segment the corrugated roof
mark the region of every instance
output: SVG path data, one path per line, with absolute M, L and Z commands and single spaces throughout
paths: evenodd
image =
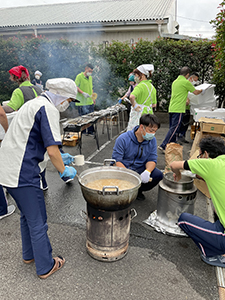
M 8 8 L 0 9 L 0 28 L 11 27 L 51 25 L 89 23 L 115 22 L 142 21 L 157 20 L 167 17 L 168 11 L 175 0 L 116 0 L 110 1 L 104 0 L 106 1 L 82 2 L 59 4 L 43 5 L 23 7 Z

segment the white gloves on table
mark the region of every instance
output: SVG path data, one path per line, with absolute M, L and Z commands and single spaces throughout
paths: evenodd
M 141 179 L 142 183 L 148 183 L 150 179 L 151 172 L 150 172 L 147 170 L 145 170 L 145 171 L 141 173 Z
M 86 98 L 88 98 L 92 96 L 87 93 L 85 92 L 84 91 L 82 95 Z

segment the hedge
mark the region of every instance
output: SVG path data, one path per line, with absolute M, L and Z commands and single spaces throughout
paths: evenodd
M 42 36 L 34 37 L 30 38 L 18 36 L 5 40 L 0 37 L 0 101 L 9 100 L 12 92 L 17 86 L 9 81 L 9 75 L 8 70 L 14 66 L 21 64 L 28 68 L 32 80 L 37 69 L 43 73 L 42 79 L 45 83 L 47 79 L 57 77 L 66 77 L 74 80 L 77 74 L 83 71 L 86 63 L 92 63 L 94 67 L 93 77 L 94 91 L 98 93 L 97 108 L 103 108 L 115 104 L 118 98 L 124 94 L 129 85 L 128 80 L 128 74 L 139 65 L 145 63 L 150 63 L 154 64 L 155 70 L 152 80 L 153 84 L 156 88 L 158 101 L 160 103 L 165 103 L 163 109 L 167 109 L 171 91 L 171 85 L 178 75 L 180 68 L 186 65 L 190 67 L 192 71 L 200 73 L 200 81 L 212 82 L 214 66 L 214 59 L 212 53 L 212 43 L 207 40 L 193 41 L 183 40 L 175 41 L 171 39 L 167 39 L 159 38 L 153 42 L 141 39 L 138 42 L 131 45 L 127 42 L 122 42 L 114 41 L 107 46 L 90 43 L 81 44 L 63 39 L 55 40 L 49 40 Z

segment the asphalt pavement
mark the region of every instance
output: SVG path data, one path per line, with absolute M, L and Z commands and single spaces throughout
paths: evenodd
M 101 299 L 118 300 L 132 299 L 139 300 L 149 299 L 154 300 L 182 300 L 186 299 L 195 300 L 214 300 L 219 299 L 216 272 L 216 268 L 210 266 L 201 261 L 199 250 L 190 238 L 172 236 L 160 233 L 143 222 L 157 208 L 158 187 L 145 193 L 146 201 L 135 200 L 131 206 L 137 210 L 137 217 L 132 220 L 131 225 L 129 247 L 128 253 L 123 259 L 113 262 L 101 262 L 90 257 L 86 250 L 86 222 L 79 213 L 86 210 L 86 203 L 82 195 L 77 178 L 69 184 L 64 184 L 49 160 L 47 168 L 47 180 L 49 189 L 44 192 L 48 217 L 49 235 L 53 250 L 53 256 L 62 255 L 66 260 L 64 267 L 45 280 L 39 279 L 36 274 L 34 263 L 27 265 L 23 263 L 21 252 L 20 219 L 19 209 L 12 215 L 1 220 L 0 232 L 1 236 L 0 242 L 1 254 L 0 259 L 1 265 L 0 276 L 1 280 L 0 295 L 0 300 L 7 300 L 54 299 L 97 300 Z M 103 163 L 104 159 L 111 158 L 113 148 L 118 131 L 117 126 L 112 125 L 113 139 L 109 142 L 106 131 L 102 132 L 102 124 L 99 124 L 98 128 L 100 147 L 98 151 L 95 139 L 91 136 L 83 136 L 82 151 L 86 160 L 93 163 L 86 163 L 82 166 L 77 166 L 78 175 L 85 169 L 98 166 L 94 163 Z M 195 214 L 204 218 L 208 219 L 208 205 L 207 198 L 198 190 L 195 206 Z M 168 130 L 168 120 L 165 114 L 164 122 L 156 135 L 159 146 Z M 188 158 L 192 143 L 189 130 L 186 138 L 191 142 L 183 145 L 183 152 L 184 160 Z M 165 168 L 165 155 L 159 152 L 157 167 L 162 170 Z M 79 154 L 79 147 L 63 147 L 63 150 L 73 155 Z M 9 205 L 15 202 L 8 196 Z

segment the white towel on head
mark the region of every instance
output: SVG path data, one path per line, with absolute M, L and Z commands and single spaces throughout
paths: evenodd
M 42 74 L 38 69 L 36 72 L 35 70 L 35 75 L 39 75 L 41 78 Z
M 137 68 L 140 72 L 144 74 L 148 77 L 149 77 L 149 72 L 153 73 L 154 71 L 154 65 L 150 64 L 144 64 L 137 67 Z

